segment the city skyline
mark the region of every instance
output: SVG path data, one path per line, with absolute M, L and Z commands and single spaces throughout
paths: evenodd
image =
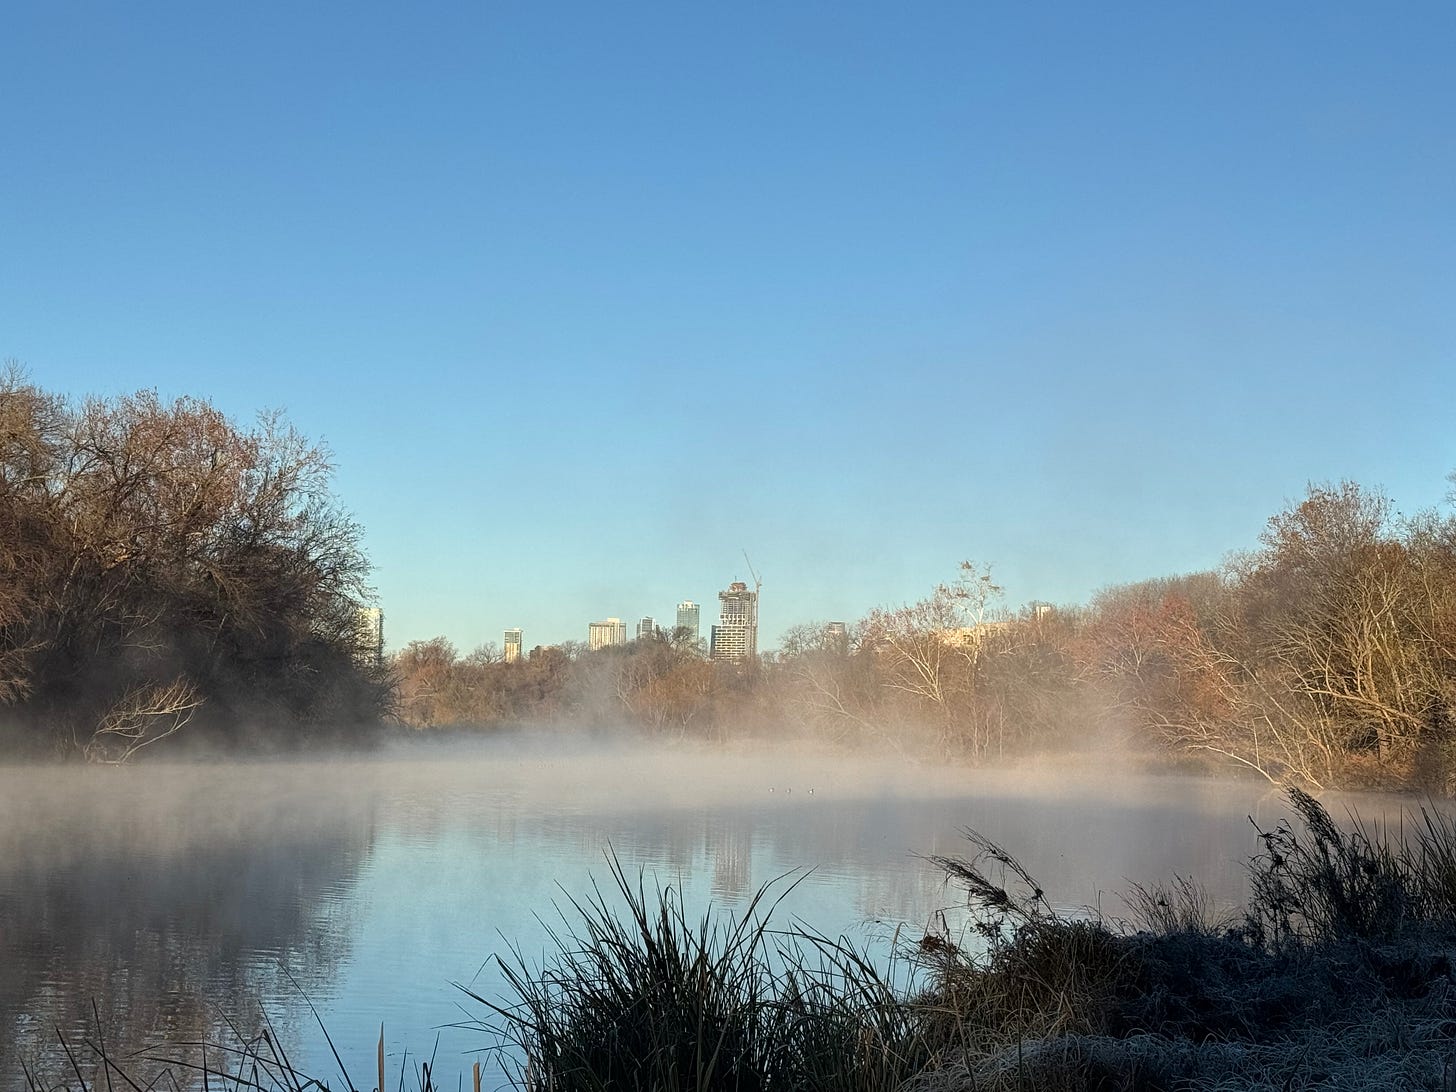
M 740 662 L 754 659 L 760 650 L 758 640 L 758 591 L 749 592 L 744 582 L 734 581 L 718 595 L 721 607 L 720 622 L 712 627 L 712 641 L 705 650 L 713 659 Z M 620 616 L 609 616 L 603 620 L 588 622 L 585 645 L 591 652 L 628 643 L 628 626 Z M 693 600 L 682 600 L 676 606 L 675 629 L 687 631 L 689 640 L 696 644 L 700 636 L 700 605 Z M 504 662 L 517 662 L 525 657 L 523 627 L 505 628 L 500 652 Z M 663 631 L 652 615 L 643 615 L 635 625 L 630 640 L 641 640 L 673 635 L 673 630 Z M 366 618 L 372 621 L 371 640 L 383 649 L 382 611 L 378 607 L 359 610 L 361 635 L 366 631 Z M 843 636 L 845 624 L 831 621 L 829 631 Z M 555 647 L 567 642 L 542 642 L 538 647 Z
M 535 642 L 532 647 L 557 647 L 566 643 L 582 643 L 592 650 L 625 643 L 629 640 L 651 639 L 659 636 L 672 637 L 677 629 L 687 629 L 689 641 L 696 642 L 700 639 L 700 605 L 692 600 L 681 600 L 676 605 L 673 626 L 665 628 L 657 623 L 655 615 L 641 615 L 631 628 L 630 637 L 624 616 L 614 615 L 586 623 L 587 635 L 585 639 L 570 637 L 552 641 Z M 524 658 L 527 652 L 523 635 L 528 626 L 505 627 L 499 650 L 502 659 L 511 662 Z M 400 651 L 403 646 L 387 645 L 390 654 Z M 367 610 L 382 618 L 382 611 L 376 607 Z M 488 641 L 473 647 L 490 647 L 492 643 Z M 366 613 L 366 609 L 360 609 L 361 620 Z M 474 650 L 466 647 L 465 653 Z M 625 617 L 633 617 L 630 611 Z
M 1083 603 L 1104 585 L 1219 566 L 1313 480 L 1384 486 L 1401 512 L 1443 505 L 1456 455 L 1449 419 L 1456 387 L 1456 218 L 1452 214 L 1455 7 L 1417 0 L 1395 15 L 1373 6 L 1024 6 L 810 7 L 501 7 L 444 0 L 419 20 L 389 10 L 195 6 L 87 11 L 23 0 L 8 7 L 1 52 L 26 105 L 0 116 L 0 140 L 22 167 L 0 177 L 0 359 L 16 359 L 42 387 L 81 398 L 155 389 L 163 399 L 197 395 L 242 423 L 271 408 L 332 451 L 335 497 L 358 521 L 392 648 L 440 635 L 468 650 L 523 624 L 532 644 L 576 640 L 593 612 L 666 618 L 687 590 L 706 603 L 752 559 L 771 579 L 760 641 L 772 648 L 788 626 L 917 601 L 967 559 L 990 565 L 1009 602 Z
M 674 631 L 657 623 L 655 615 L 643 615 L 631 626 L 620 616 L 615 615 L 586 623 L 588 637 L 567 636 L 554 640 L 533 641 L 531 647 L 551 648 L 570 643 L 586 645 L 590 650 L 658 636 L 671 637 Z M 1010 618 L 1025 616 L 1035 620 L 1046 616 L 1060 606 L 1043 600 L 1030 600 L 1019 604 L 1004 602 L 990 612 Z M 849 649 L 849 622 L 817 617 L 790 624 L 817 624 L 823 626 L 827 646 L 844 653 Z M 675 629 L 687 629 L 690 641 L 700 640 L 700 603 L 685 599 L 676 605 Z M 523 634 L 528 626 L 506 628 L 498 650 L 503 660 L 510 663 L 527 655 Z M 398 652 L 405 646 L 388 641 L 382 626 L 383 610 L 375 608 L 360 608 L 361 632 L 366 614 L 376 619 L 375 639 L 387 656 Z M 756 639 L 759 625 L 757 592 L 747 592 L 753 601 L 751 626 L 755 629 L 752 644 L 755 654 L 776 651 L 778 642 L 766 644 Z M 721 605 L 726 595 L 736 603 L 740 593 L 748 591 L 745 581 L 731 581 L 725 591 L 718 593 Z M 601 627 L 604 638 L 610 626 L 613 638 L 593 647 L 592 629 Z M 479 647 L 490 647 L 493 642 L 485 641 L 481 645 L 457 648 L 460 653 L 468 653 Z M 711 646 L 705 643 L 704 652 L 711 656 Z M 723 624 L 720 615 L 720 622 L 709 628 L 716 629 Z

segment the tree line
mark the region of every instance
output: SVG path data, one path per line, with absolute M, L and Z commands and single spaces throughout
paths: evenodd
M 1311 486 L 1304 498 L 1272 517 L 1255 548 L 1231 557 L 1220 569 L 1107 588 L 1085 604 L 1009 612 L 987 568 L 969 563 L 917 603 L 871 611 L 841 635 L 813 622 L 789 629 L 779 650 L 746 669 L 706 661 L 685 634 L 664 634 L 593 653 L 570 643 L 506 664 L 491 645 L 463 657 L 444 639 L 409 644 L 394 660 L 402 719 L 418 727 L 458 724 L 620 726 L 661 736 L 713 739 L 734 735 L 799 735 L 849 744 L 870 743 L 958 761 L 996 762 L 1064 750 L 1117 748 L 1151 761 L 1195 768 L 1235 768 L 1280 784 L 1456 790 L 1456 518 L 1436 510 L 1402 518 L 1382 492 L 1347 483 Z
M 0 730 L 12 738 L 11 751 L 70 754 L 101 762 L 121 762 L 188 727 L 187 737 L 225 744 L 306 739 L 378 719 L 394 699 L 389 673 L 358 655 L 357 608 L 370 597 L 359 528 L 332 498 L 330 456 L 275 413 L 263 414 L 252 428 L 238 425 L 206 401 L 184 398 L 165 403 L 153 392 L 74 403 L 40 388 L 14 367 L 0 374 Z
M 1443 510 L 1400 516 L 1383 493 L 1348 482 L 1318 486 L 1270 519 L 1256 546 L 1215 570 L 1108 588 L 1084 604 L 1010 612 L 988 569 L 970 562 L 915 603 L 873 610 L 840 633 L 810 622 L 787 631 L 780 649 L 745 667 L 709 662 L 688 633 L 668 632 L 596 652 L 567 643 L 507 664 L 491 645 L 462 656 L 445 638 L 413 642 L 385 664 L 361 653 L 358 608 L 371 599 L 359 528 L 333 498 L 330 454 L 272 412 L 243 427 L 202 399 L 161 400 L 155 392 L 74 402 L 41 389 L 14 367 L 0 374 L 0 731 L 8 753 L 56 753 L 113 763 L 192 739 L 225 746 L 320 740 L 392 717 L 409 727 L 541 725 L 639 731 L 668 739 L 798 735 L 850 745 L 866 743 L 964 762 L 997 762 L 1068 749 L 1117 747 L 1162 762 L 1240 769 L 1276 782 L 1319 788 L 1351 784 L 1456 791 L 1456 517 Z

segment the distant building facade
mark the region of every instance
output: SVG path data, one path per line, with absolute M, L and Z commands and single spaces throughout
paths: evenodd
M 650 616 L 645 616 L 639 621 L 636 631 L 636 639 L 640 640 L 653 639 L 656 635 L 657 630 L 655 619 Z
M 739 663 L 752 663 L 757 657 L 758 595 L 742 582 L 733 582 L 728 589 L 719 593 L 720 607 L 720 622 L 711 628 L 710 657 L 716 661 Z
M 613 617 L 605 620 L 589 623 L 588 646 L 593 651 L 612 646 L 625 645 L 627 641 L 626 624 L 618 618 Z
M 504 630 L 503 651 L 504 662 L 513 663 L 518 661 L 522 658 L 523 650 L 523 632 L 521 628 L 513 628 Z
M 966 649 L 977 649 L 988 639 L 1005 634 L 1010 630 L 1012 623 L 1008 620 L 981 621 L 971 626 L 950 628 L 939 630 L 937 635 L 944 645 Z
M 825 634 L 827 649 L 839 655 L 847 655 L 849 647 L 847 626 L 844 622 L 832 621 L 826 624 Z
M 700 639 L 700 606 L 689 599 L 678 603 L 676 610 L 676 629 L 680 631 L 686 630 L 688 638 L 695 646 Z
M 384 617 L 382 609 L 377 607 L 361 607 L 356 610 L 355 655 L 358 663 L 368 666 L 379 666 L 384 660 Z

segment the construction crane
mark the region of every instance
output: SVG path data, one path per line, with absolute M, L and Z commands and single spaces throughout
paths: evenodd
M 756 668 L 757 664 L 757 635 L 759 612 L 761 581 L 758 574 L 752 565 L 745 548 L 743 554 L 747 567 L 754 581 L 754 597 L 752 607 L 752 622 L 751 626 L 752 642 L 752 660 L 751 667 Z
M 758 574 L 754 569 L 744 548 L 743 555 L 749 571 L 754 580 L 755 590 L 755 601 L 757 601 L 758 596 L 761 585 L 761 581 Z

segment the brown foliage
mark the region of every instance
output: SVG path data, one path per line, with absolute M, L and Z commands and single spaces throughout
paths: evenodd
M 388 700 L 386 681 L 355 665 L 355 606 L 369 595 L 356 526 L 331 503 L 328 452 L 310 444 L 277 415 L 264 415 L 255 429 L 241 429 L 207 402 L 186 398 L 165 405 L 154 392 L 69 406 L 12 370 L 0 380 L 0 578 L 0 697 L 36 735 L 94 758 L 128 754 L 176 731 L 195 711 L 210 728 L 225 735 L 249 720 L 288 724 L 369 718 Z
M 538 719 L 708 738 L 762 728 L 974 761 L 995 761 L 1049 750 L 1116 742 L 1136 754 L 1180 756 L 1237 767 L 1276 782 L 1315 787 L 1374 782 L 1456 789 L 1456 520 L 1433 513 L 1396 521 L 1384 496 L 1344 483 L 1310 488 L 1307 498 L 1271 518 L 1258 550 L 1230 562 L 1223 571 L 1156 579 L 1103 591 L 1084 609 L 1034 610 L 1017 617 L 996 609 L 1000 591 L 985 569 L 969 563 L 915 604 L 872 611 L 840 636 L 812 623 L 788 630 L 779 653 L 752 672 L 726 671 L 667 639 L 595 653 L 556 651 L 550 664 L 482 665 L 409 653 L 398 661 L 411 723 L 515 723 Z
M 1348 483 L 1312 487 L 1304 500 L 1270 519 L 1259 550 L 1234 560 L 1220 581 L 1199 580 L 1195 586 L 1121 589 L 1101 597 L 1079 653 L 1085 672 L 1137 725 L 1176 749 L 1202 753 L 1254 770 L 1272 781 L 1319 787 L 1359 780 L 1406 784 L 1415 779 L 1448 788 L 1456 767 L 1450 738 L 1456 665 L 1456 531 L 1451 520 L 1431 513 L 1398 523 L 1385 496 Z

